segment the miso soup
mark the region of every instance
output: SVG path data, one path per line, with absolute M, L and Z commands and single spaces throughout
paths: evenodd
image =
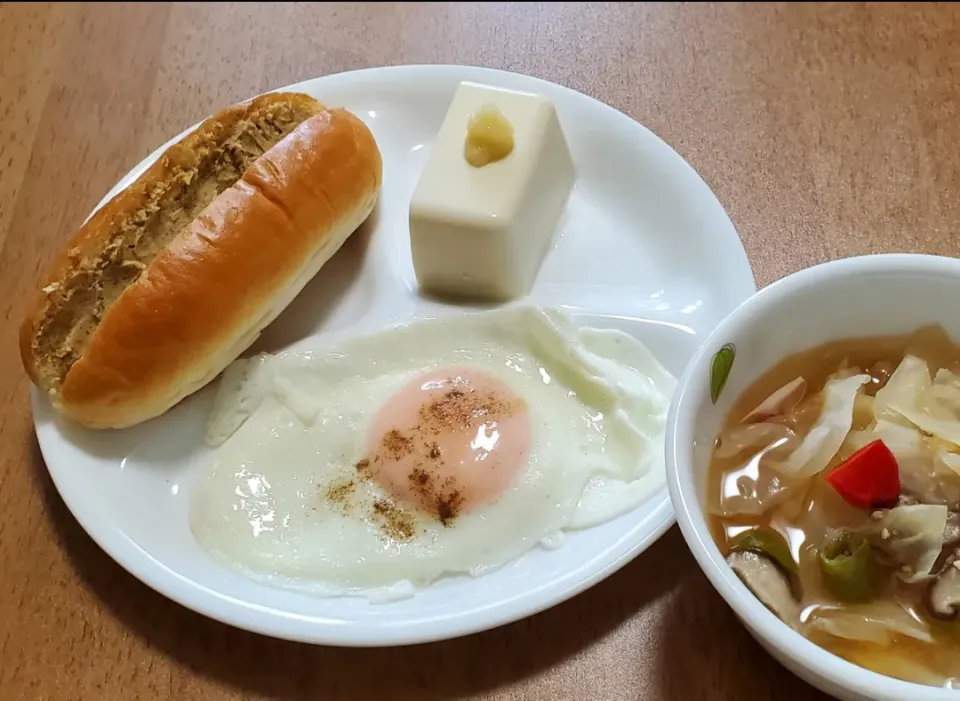
M 908 336 L 843 340 L 788 357 L 757 380 L 737 400 L 714 444 L 709 474 L 709 519 L 715 540 L 739 578 L 772 612 L 813 642 L 854 663 L 883 674 L 918 683 L 960 688 L 960 349 L 938 328 L 923 328 Z

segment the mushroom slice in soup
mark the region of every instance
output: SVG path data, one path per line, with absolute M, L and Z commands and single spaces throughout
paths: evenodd
M 789 577 L 771 558 L 753 551 L 735 551 L 726 558 L 728 564 L 747 587 L 761 602 L 784 622 L 792 626 L 798 617 L 799 607 L 791 588 Z
M 927 605 L 930 612 L 933 616 L 941 620 L 950 621 L 956 620 L 960 612 L 960 569 L 956 568 L 959 563 L 955 562 L 943 571 L 931 585 L 928 592 Z
M 757 598 L 782 620 L 792 626 L 796 623 L 799 612 L 794 586 L 797 582 L 797 566 L 785 537 L 771 527 L 763 526 L 739 534 L 729 543 L 730 553 L 726 560 L 738 576 Z

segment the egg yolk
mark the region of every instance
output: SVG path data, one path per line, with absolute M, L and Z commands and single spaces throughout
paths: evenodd
M 374 419 L 369 437 L 367 466 L 371 477 L 396 498 L 425 510 L 446 525 L 459 514 L 495 500 L 507 489 L 516 475 L 526 464 L 530 446 L 530 428 L 526 402 L 498 379 L 479 370 L 457 368 L 436 370 L 420 375 L 397 391 L 380 409 Z

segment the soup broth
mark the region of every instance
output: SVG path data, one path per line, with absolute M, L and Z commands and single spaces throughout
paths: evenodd
M 739 397 L 716 440 L 709 470 L 708 506 L 712 535 L 738 576 L 779 617 L 818 645 L 856 664 L 893 677 L 928 685 L 960 687 L 960 398 L 960 350 L 940 328 L 927 327 L 907 336 L 841 340 L 787 358 L 764 374 Z

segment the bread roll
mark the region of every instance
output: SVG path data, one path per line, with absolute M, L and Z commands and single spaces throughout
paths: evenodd
M 362 121 L 344 109 L 327 109 L 307 95 L 269 94 L 218 113 L 170 148 L 132 184 L 116 196 L 85 223 L 54 262 L 32 310 L 21 324 L 20 346 L 23 364 L 34 383 L 48 394 L 58 411 L 91 428 L 122 428 L 157 416 L 205 385 L 237 358 L 290 302 L 368 216 L 376 202 L 382 178 L 382 158 L 373 135 Z

